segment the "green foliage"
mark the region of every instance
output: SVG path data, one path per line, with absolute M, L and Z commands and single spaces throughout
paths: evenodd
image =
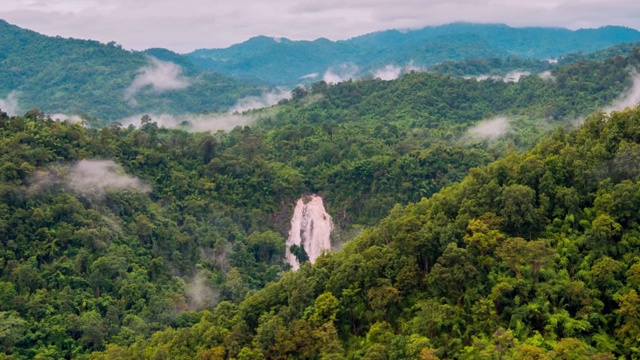
M 200 113 L 226 110 L 242 97 L 260 94 L 256 86 L 247 85 L 222 75 L 200 70 L 183 56 L 164 51 L 131 52 L 112 42 L 107 44 L 91 41 L 46 36 L 16 27 L 0 19 L 0 76 L 3 80 L 0 84 L 0 99 L 16 91 L 20 108 L 25 110 L 36 108 L 47 114 L 81 115 L 89 123 L 102 125 L 104 120 L 111 122 L 142 113 Z M 191 85 L 185 89 L 168 91 L 160 93 L 143 89 L 131 99 L 127 99 L 126 92 L 142 68 L 150 64 L 147 56 L 156 56 L 162 60 L 181 65 L 185 76 L 191 79 Z
M 541 118 L 550 125 L 564 125 L 573 115 L 588 112 L 616 97 L 629 81 L 627 69 L 634 57 L 596 63 L 574 64 L 556 71 L 556 84 L 530 76 L 517 83 L 469 80 L 431 74 L 410 74 L 398 80 L 346 82 L 332 87 L 319 83 L 269 112 L 254 127 L 238 127 L 227 133 L 190 133 L 162 128 L 149 116 L 139 129 L 114 125 L 100 129 L 54 121 L 35 109 L 20 117 L 0 116 L 0 304 L 4 325 L 1 351 L 16 358 L 244 358 L 453 357 L 464 353 L 511 357 L 523 343 L 550 352 L 567 337 L 586 343 L 585 353 L 607 352 L 622 356 L 632 354 L 623 344 L 632 343 L 634 314 L 622 306 L 635 303 L 631 291 L 637 291 L 639 189 L 637 167 L 624 165 L 638 156 L 638 110 L 590 117 L 580 130 L 567 134 L 560 128 L 525 155 L 512 150 L 526 148 L 547 131 L 538 127 Z M 285 238 L 294 201 L 306 193 L 321 193 L 343 234 L 372 224 L 338 253 L 322 257 L 292 274 L 283 262 Z M 497 141 L 468 139 L 465 132 L 479 120 L 507 113 L 514 117 L 513 130 Z M 92 163 L 108 160 L 112 172 L 78 175 L 75 167 L 80 160 Z M 487 166 L 492 159 L 506 154 L 506 158 Z
M 242 79 L 258 79 L 271 84 L 296 86 L 313 74 L 320 77 L 329 69 L 337 73 L 348 64 L 356 64 L 359 75 L 371 76 L 388 65 L 416 67 L 429 67 L 433 65 L 435 70 L 457 75 L 494 75 L 496 70 L 502 74 L 514 70 L 538 72 L 547 68 L 549 64 L 546 60 L 551 58 L 558 59 L 567 54 L 572 54 L 573 62 L 583 54 L 577 52 L 589 53 L 625 42 L 636 42 L 640 40 L 640 35 L 636 30 L 613 26 L 596 29 L 574 31 L 553 28 L 512 28 L 505 25 L 456 23 L 408 31 L 391 30 L 373 33 L 335 42 L 323 38 L 312 41 L 297 41 L 259 36 L 224 49 L 199 49 L 187 55 L 191 61 L 199 66 Z M 608 52 L 609 57 L 626 53 L 622 50 Z M 603 60 L 602 55 L 591 59 Z M 459 64 L 451 63 L 462 60 Z
M 640 211 L 640 203 L 630 202 L 633 207 L 618 210 L 617 203 L 626 199 L 611 197 L 604 206 L 603 198 L 623 186 L 632 194 L 640 187 L 639 182 L 600 171 L 631 144 L 640 141 L 640 108 L 605 116 L 596 113 L 581 129 L 567 133 L 558 131 L 527 153 L 510 155 L 487 166 L 475 169 L 460 182 L 405 208 L 395 207 L 389 216 L 345 245 L 343 251 L 320 258 L 313 266 L 306 266 L 242 300 L 232 321 L 204 321 L 189 328 L 193 337 L 201 324 L 217 330 L 231 329 L 224 339 L 207 342 L 205 347 L 225 345 L 229 359 L 238 353 L 273 358 L 322 358 L 334 353 L 347 358 L 389 359 L 482 358 L 499 359 L 604 359 L 637 357 L 640 322 L 637 274 L 639 222 L 630 214 Z M 162 347 L 142 338 L 127 350 L 127 355 Z M 606 146 L 610 132 L 616 131 L 621 142 Z M 409 269 L 416 269 L 418 281 L 407 284 Z M 486 196 L 481 189 L 496 186 L 495 199 Z M 521 168 L 531 169 L 531 164 L 541 165 L 535 173 L 522 173 Z M 169 329 L 154 336 L 175 339 Z M 560 163 L 564 172 L 554 171 Z M 435 255 L 434 263 L 424 260 Z M 191 347 L 192 356 L 198 348 Z

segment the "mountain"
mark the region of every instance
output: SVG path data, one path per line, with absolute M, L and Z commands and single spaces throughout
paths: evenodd
M 418 202 L 393 208 L 389 216 L 345 245 L 341 252 L 320 257 L 313 266 L 306 264 L 237 304 L 222 301 L 214 310 L 194 314 L 190 324 L 184 323 L 126 345 L 114 345 L 92 355 L 92 359 L 176 358 L 265 359 L 289 358 L 360 359 L 598 359 L 635 358 L 639 346 L 640 236 L 640 107 L 610 114 L 594 114 L 578 129 L 567 133 L 560 128 L 527 153 L 513 153 L 489 165 L 475 168 L 460 182 Z
M 630 69 L 640 62 L 635 53 L 598 62 L 580 62 L 554 69 L 555 81 L 531 74 L 514 83 L 491 79 L 481 81 L 430 73 L 412 73 L 393 81 L 370 80 L 348 81 L 332 86 L 320 82 L 271 108 L 236 116 L 233 120 L 249 119 L 251 126 L 239 126 L 228 132 L 204 133 L 195 121 L 169 130 L 149 117 L 137 128 L 114 124 L 101 128 L 54 120 L 35 110 L 13 118 L 0 111 L 0 357 L 19 359 L 46 358 L 198 358 L 237 358 L 314 357 L 320 352 L 381 353 L 404 346 L 394 357 L 406 359 L 410 340 L 412 351 L 456 352 L 472 343 L 472 336 L 491 333 L 510 344 L 517 342 L 497 329 L 511 329 L 512 338 L 551 349 L 559 338 L 584 335 L 615 347 L 627 338 L 598 337 L 597 329 L 610 335 L 616 303 L 595 284 L 608 273 L 584 273 L 568 282 L 547 283 L 551 265 L 545 262 L 533 276 L 529 266 L 495 256 L 500 241 L 519 236 L 536 242 L 522 252 L 547 251 L 536 240 L 540 237 L 556 238 L 553 229 L 584 231 L 592 224 L 602 227 L 592 237 L 613 261 L 598 267 L 616 266 L 613 283 L 621 279 L 634 255 L 623 256 L 633 242 L 634 189 L 623 187 L 635 172 L 635 113 L 606 117 L 597 113 L 578 134 L 565 135 L 575 119 L 609 105 L 635 84 Z M 296 201 L 308 193 L 320 195 L 336 225 L 334 246 L 344 245 L 346 251 L 317 259 L 313 267 L 305 264 L 293 275 L 284 261 L 287 231 Z M 570 259 L 560 261 L 571 276 L 591 266 L 600 252 L 588 256 L 591 246 L 579 240 L 558 251 Z M 552 306 L 533 296 L 552 287 L 558 294 Z M 424 274 L 459 264 L 466 267 L 452 275 L 443 270 L 433 279 Z M 465 250 L 463 233 L 475 217 L 479 222 L 468 230 L 474 244 Z M 519 155 L 548 133 L 554 134 L 530 154 Z M 443 310 L 433 316 L 456 322 L 434 324 L 427 309 Z M 571 318 L 583 307 L 590 320 Z M 605 210 L 615 220 L 594 219 Z M 609 240 L 621 243 L 618 251 L 608 247 Z M 176 55 L 154 50 L 164 60 Z M 569 277 L 560 269 L 556 281 Z M 293 255 L 304 260 L 303 247 Z M 606 320 L 593 315 L 601 308 Z M 532 291 L 533 278 L 540 286 Z
M 17 101 L 16 111 L 23 112 L 36 108 L 48 114 L 82 115 L 89 119 L 95 118 L 112 121 L 143 113 L 189 113 L 212 112 L 226 110 L 243 97 L 261 94 L 261 89 L 256 86 L 242 83 L 220 74 L 202 70 L 194 65 L 186 57 L 161 49 L 152 49 L 145 52 L 133 52 L 125 50 L 115 43 L 103 44 L 98 42 L 46 36 L 0 21 L 0 99 L 10 97 Z M 150 56 L 160 60 L 151 60 Z
M 347 40 L 335 41 L 320 39 L 313 41 L 294 41 L 282 38 L 257 37 L 225 49 L 200 49 L 186 55 L 195 63 L 202 67 L 242 79 L 259 79 L 275 85 L 295 85 L 306 80 L 313 81 L 322 79 L 324 74 L 331 72 L 347 77 L 357 75 L 373 74 L 387 66 L 424 68 L 447 60 L 451 61 L 493 57 L 505 58 L 510 56 L 543 60 L 552 58 L 557 59 L 567 54 L 578 52 L 589 53 L 622 43 L 640 41 L 640 32 L 629 28 L 610 26 L 594 29 L 583 29 L 574 31 L 558 28 L 512 28 L 505 25 L 456 23 L 447 25 L 404 31 L 392 30 L 368 34 Z

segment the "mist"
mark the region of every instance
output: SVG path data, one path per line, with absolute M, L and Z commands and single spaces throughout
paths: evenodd
M 190 85 L 190 81 L 183 75 L 183 68 L 174 63 L 159 60 L 153 57 L 149 57 L 149 64 L 139 69 L 138 74 L 130 85 L 125 91 L 125 99 L 130 100 L 135 96 L 135 94 L 143 89 L 148 88 L 154 92 L 162 92 L 172 90 L 178 90 L 186 88 Z
M 390 80 L 394 80 L 398 78 L 401 74 L 403 70 L 404 69 L 400 67 L 395 65 L 388 65 L 383 68 L 378 70 L 377 70 L 373 73 L 373 77 L 376 78 L 387 81 Z
M 556 77 L 550 72 L 552 71 L 545 71 L 537 75 L 542 79 L 542 80 L 550 82 L 554 82 L 556 81 Z
M 122 167 L 111 160 L 82 160 L 75 163 L 58 166 L 52 166 L 46 170 L 37 171 L 31 176 L 29 191 L 39 191 L 48 187 L 61 185 L 71 191 L 97 199 L 102 198 L 107 192 L 116 190 L 130 190 L 142 193 L 147 193 L 151 191 L 151 187 L 138 178 L 127 174 Z
M 80 116 L 76 115 L 56 114 L 51 114 L 53 115 L 49 115 L 49 116 L 52 120 L 61 121 L 61 122 L 66 121 L 73 124 L 77 123 L 81 123 L 84 121 L 83 120 Z
M 272 106 L 282 100 L 291 98 L 291 91 L 284 88 L 278 88 L 273 90 L 265 92 L 259 96 L 252 96 L 246 97 L 237 101 L 236 104 L 229 109 L 230 114 L 236 112 L 241 113 L 250 110 L 259 109 Z
M 606 113 L 610 113 L 613 111 L 619 111 L 623 110 L 627 108 L 632 108 L 636 106 L 640 101 L 640 74 L 633 72 L 633 81 L 631 87 L 625 92 L 612 104 L 608 107 L 604 109 Z
M 229 131 L 238 126 L 248 126 L 254 124 L 260 117 L 256 115 L 232 114 L 226 113 L 224 114 L 211 115 L 205 114 L 185 114 L 181 115 L 161 114 L 148 114 L 153 122 L 155 122 L 158 126 L 168 128 L 177 128 L 191 132 L 204 132 Z M 140 127 L 143 114 L 138 115 L 126 118 L 119 121 L 125 127 L 131 125 L 136 127 Z
M 110 160 L 81 160 L 72 166 L 68 174 L 67 184 L 76 192 L 86 194 L 92 194 L 100 196 L 111 190 L 123 190 L 127 189 L 145 193 L 151 191 L 151 187 L 145 184 L 138 178 L 128 175 L 121 166 Z
M 190 310 L 201 310 L 217 303 L 220 294 L 210 286 L 207 273 L 203 271 L 199 271 L 187 284 L 186 292 L 187 300 Z
M 0 110 L 6 113 L 10 116 L 16 116 L 19 110 L 18 101 L 18 95 L 16 91 L 11 91 L 5 99 L 0 98 Z
M 469 129 L 467 131 L 466 136 L 474 139 L 485 140 L 494 140 L 505 134 L 509 130 L 510 126 L 510 121 L 507 117 L 502 116 L 491 119 L 483 120 L 479 122 Z
M 387 65 L 383 68 L 376 70 L 372 73 L 373 79 L 378 78 L 385 81 L 394 80 L 398 78 L 402 75 L 408 73 L 412 71 L 421 71 L 422 69 L 414 65 L 413 61 L 410 61 L 407 65 L 403 66 L 399 66 L 392 64 Z
M 524 76 L 528 76 L 532 73 L 524 71 L 511 71 L 503 76 L 493 75 L 468 76 L 464 78 L 474 78 L 479 81 L 490 79 L 502 81 L 506 83 L 509 82 L 519 82 L 520 78 Z
M 336 67 L 329 67 L 323 76 L 323 80 L 328 84 L 335 84 L 352 79 L 354 78 L 356 74 L 359 70 L 358 66 L 352 63 L 346 63 Z
M 302 79 L 314 79 L 318 77 L 319 75 L 319 73 L 312 73 L 305 75 L 299 78 Z

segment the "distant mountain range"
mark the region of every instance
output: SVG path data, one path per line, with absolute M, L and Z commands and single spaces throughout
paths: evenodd
M 23 113 L 31 108 L 38 108 L 47 114 L 83 115 L 104 120 L 118 120 L 126 117 L 148 112 L 195 113 L 225 110 L 236 103 L 238 99 L 252 95 L 259 95 L 262 91 L 256 86 L 240 82 L 215 72 L 201 70 L 190 62 L 188 58 L 163 49 L 150 50 L 146 53 L 127 51 L 114 43 L 104 44 L 94 41 L 49 37 L 0 21 L 0 107 L 4 111 Z M 169 61 L 150 61 L 148 55 L 163 59 Z
M 573 31 L 568 29 L 531 27 L 527 28 L 514 28 L 500 24 L 482 24 L 454 23 L 446 25 L 407 31 L 392 30 L 373 33 L 342 41 L 320 39 L 313 41 L 297 41 L 260 36 L 224 49 L 200 49 L 186 55 L 195 63 L 204 68 L 239 78 L 265 82 L 278 85 L 288 85 L 327 78 L 381 73 L 386 69 L 423 68 L 449 60 L 458 60 L 495 57 L 501 58 L 510 57 L 538 59 L 556 59 L 568 54 L 579 52 L 589 53 L 622 43 L 640 42 L 640 32 L 629 28 L 614 26 Z
M 512 28 L 505 25 L 486 25 L 459 23 L 408 31 L 391 30 L 373 33 L 342 41 L 322 39 L 311 41 L 296 41 L 259 36 L 225 49 L 200 49 L 188 54 L 178 54 L 167 49 L 155 48 L 140 52 L 125 50 L 114 42 L 106 44 L 95 41 L 49 37 L 0 21 L 0 109 L 19 114 L 36 107 L 47 114 L 83 115 L 87 118 L 114 121 L 146 113 L 193 114 L 244 109 L 233 105 L 248 97 L 254 99 L 249 102 L 270 106 L 278 97 L 260 97 L 275 87 L 284 85 L 285 89 L 322 80 L 332 83 L 352 78 L 378 78 L 389 80 L 412 70 L 427 70 L 447 73 L 459 76 L 511 71 L 538 72 L 552 67 L 547 60 L 564 57 L 570 61 L 585 59 L 587 54 L 618 45 L 613 49 L 599 54 L 628 53 L 634 48 L 629 43 L 640 41 L 640 32 L 628 28 L 611 26 L 595 29 L 573 31 L 559 28 Z M 279 96 L 287 92 L 280 90 Z

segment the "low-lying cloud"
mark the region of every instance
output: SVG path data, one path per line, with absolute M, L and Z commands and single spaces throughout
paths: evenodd
M 261 96 L 252 96 L 246 97 L 237 101 L 235 105 L 229 109 L 230 114 L 236 112 L 241 113 L 250 110 L 259 109 L 272 106 L 276 104 L 282 100 L 291 98 L 291 92 L 284 88 L 280 88 L 270 91 L 264 92 Z
M 383 68 L 375 71 L 373 74 L 373 78 L 378 78 L 382 80 L 394 80 L 398 78 L 401 74 L 403 70 L 403 68 L 395 65 L 388 65 Z
M 474 78 L 479 81 L 487 80 L 488 79 L 497 80 L 505 82 L 518 82 L 521 77 L 530 75 L 532 73 L 524 71 L 512 71 L 502 76 L 498 75 L 491 75 L 469 76 L 464 78 Z
M 0 110 L 6 113 L 10 116 L 16 116 L 19 110 L 18 101 L 18 95 L 16 91 L 12 91 L 5 99 L 0 98 Z
M 402 75 L 408 73 L 412 71 L 422 71 L 422 69 L 414 65 L 413 60 L 404 66 L 400 66 L 392 64 L 387 65 L 381 69 L 375 70 L 372 74 L 373 78 L 378 78 L 385 81 L 394 80 L 398 78 Z
M 49 116 L 52 120 L 61 121 L 66 121 L 73 124 L 77 123 L 81 123 L 83 120 L 80 116 L 76 115 L 56 114 L 49 115 Z
M 196 274 L 194 278 L 186 284 L 186 290 L 187 300 L 190 310 L 201 310 L 217 303 L 219 297 L 219 293 L 213 289 L 207 276 L 206 272 L 201 271 Z
M 40 171 L 35 173 L 30 189 L 37 191 L 47 186 L 60 184 L 72 191 L 77 193 L 96 198 L 102 198 L 108 191 L 129 190 L 144 193 L 151 191 L 151 187 L 143 182 L 138 178 L 127 174 L 121 166 L 110 160 L 81 160 L 71 165 L 63 166 L 56 168 L 52 168 L 47 171 Z
M 482 140 L 494 140 L 505 134 L 509 130 L 510 126 L 510 121 L 507 117 L 501 116 L 495 118 L 481 121 L 476 124 L 467 131 L 466 136 L 470 138 Z
M 149 114 L 151 121 L 156 123 L 159 127 L 174 128 L 178 128 L 192 132 L 215 132 L 220 130 L 225 131 L 229 131 L 238 126 L 249 126 L 256 122 L 260 117 L 256 115 L 250 115 L 225 113 L 225 114 L 210 115 L 208 114 L 185 114 L 181 115 L 161 114 Z M 136 127 L 140 127 L 141 123 L 142 114 L 123 119 L 119 121 L 125 127 L 131 125 Z
M 358 66 L 352 63 L 347 63 L 334 67 L 329 67 L 323 76 L 324 81 L 329 84 L 335 84 L 352 79 L 354 79 L 359 70 Z
M 318 77 L 319 75 L 319 73 L 312 73 L 305 75 L 299 78 L 302 79 L 314 79 Z
M 541 79 L 545 81 L 554 82 L 556 81 L 556 77 L 550 72 L 552 71 L 545 71 L 537 75 L 541 78 Z
M 174 63 L 159 60 L 153 57 L 149 57 L 149 64 L 139 69 L 138 74 L 125 92 L 125 99 L 130 100 L 134 97 L 137 92 L 147 88 L 154 92 L 162 92 L 187 88 L 192 83 L 184 76 L 182 67 Z
M 613 104 L 606 108 L 605 107 L 605 112 L 609 113 L 613 111 L 619 111 L 623 110 L 627 108 L 632 108 L 636 106 L 640 103 L 640 75 L 636 73 L 632 74 L 634 76 L 631 88 L 621 95 Z

